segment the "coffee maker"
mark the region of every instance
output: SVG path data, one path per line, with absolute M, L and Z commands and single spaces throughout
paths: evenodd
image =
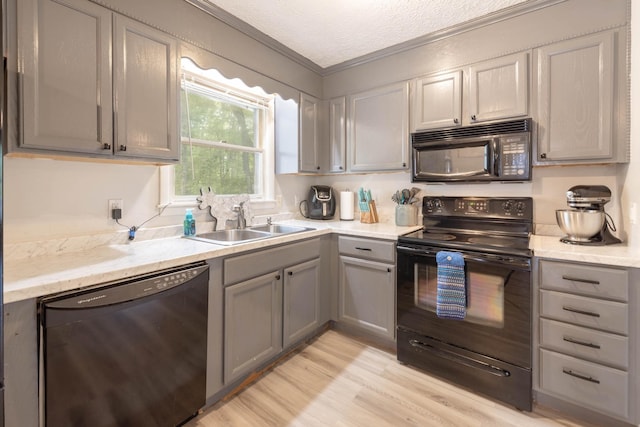
M 308 199 L 301 202 L 299 206 L 300 213 L 306 218 L 313 219 L 332 219 L 335 213 L 336 203 L 331 186 L 315 185 L 310 188 L 308 195 Z
M 611 192 L 608 187 L 601 185 L 579 185 L 570 188 L 566 193 L 568 206 L 576 211 L 584 213 L 591 213 L 600 212 L 604 219 L 600 231 L 596 234 L 586 239 L 582 239 L 578 241 L 568 236 L 562 237 L 561 242 L 568 243 L 586 245 L 606 245 L 610 244 L 621 243 L 621 240 L 614 236 L 611 231 L 617 231 L 613 220 L 610 215 L 605 212 L 604 205 L 611 200 Z

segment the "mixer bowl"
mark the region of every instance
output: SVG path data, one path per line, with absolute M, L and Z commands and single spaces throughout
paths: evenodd
M 594 236 L 602 230 L 605 220 L 605 215 L 603 211 L 597 210 L 581 210 L 564 209 L 560 210 L 556 210 L 556 219 L 559 226 L 562 231 L 567 234 L 567 239 L 572 241 L 581 242 L 588 242 L 590 238 Z

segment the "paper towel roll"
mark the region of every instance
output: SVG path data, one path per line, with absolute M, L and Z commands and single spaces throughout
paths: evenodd
M 340 191 L 340 220 L 354 220 L 354 193 L 349 191 Z

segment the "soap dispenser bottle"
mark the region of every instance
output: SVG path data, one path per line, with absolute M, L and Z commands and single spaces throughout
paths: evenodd
M 192 210 L 190 209 L 186 209 L 186 213 L 183 225 L 184 236 L 191 236 L 195 235 L 196 227 L 195 220 L 193 217 Z

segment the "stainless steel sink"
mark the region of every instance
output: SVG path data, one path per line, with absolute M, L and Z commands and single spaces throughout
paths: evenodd
M 274 224 L 266 224 L 243 229 L 239 229 L 219 230 L 188 237 L 192 239 L 219 245 L 234 245 L 253 241 L 260 240 L 292 233 L 313 230 L 312 228 Z
M 231 229 L 227 230 L 219 230 L 207 233 L 198 234 L 189 238 L 215 244 L 226 245 L 231 245 L 268 238 L 274 235 L 271 233 L 250 229 Z
M 250 230 L 262 231 L 275 234 L 284 234 L 295 233 L 305 231 L 314 230 L 310 228 L 298 226 L 284 225 L 276 224 L 267 224 L 263 225 L 254 226 L 250 227 Z

